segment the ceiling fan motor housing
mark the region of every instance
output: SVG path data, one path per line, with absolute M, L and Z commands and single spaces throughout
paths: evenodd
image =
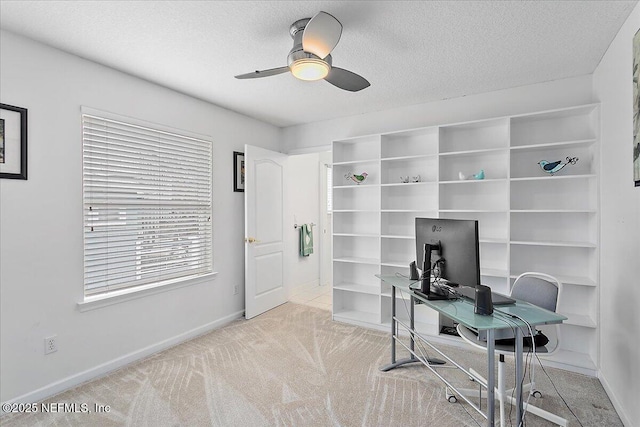
M 247 73 L 235 76 L 238 79 L 249 79 L 273 76 L 288 72 L 299 80 L 310 81 L 324 80 L 341 89 L 352 92 L 360 91 L 370 86 L 369 82 L 361 76 L 348 70 L 332 66 L 332 58 L 330 54 L 339 42 L 343 28 L 342 24 L 331 14 L 322 11 L 310 18 L 306 18 L 295 21 L 290 27 L 289 32 L 293 40 L 293 46 L 288 54 L 286 66 Z
M 304 51 L 302 44 L 302 39 L 305 28 L 311 18 L 304 18 L 293 23 L 290 28 L 290 34 L 294 41 L 294 44 L 287 57 L 287 63 L 289 67 L 297 60 L 309 58 L 326 62 L 331 67 L 332 63 L 331 54 L 324 58 L 320 58 L 316 55 Z

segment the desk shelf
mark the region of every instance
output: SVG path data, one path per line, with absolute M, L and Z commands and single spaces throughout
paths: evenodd
M 390 290 L 372 276 L 377 273 L 409 275 L 408 264 L 415 259 L 415 217 L 479 220 L 481 281 L 499 293 L 508 294 L 515 278 L 524 271 L 538 271 L 556 276 L 564 284 L 564 297 L 571 302 L 562 305 L 570 320 L 563 326 L 571 335 L 566 343 L 563 339 L 558 365 L 581 372 L 593 374 L 598 363 L 597 320 L 599 309 L 599 193 L 600 153 L 599 104 L 586 105 L 451 124 L 445 124 L 336 140 L 332 144 L 335 185 L 333 189 L 333 217 L 334 319 L 384 330 L 389 320 Z M 538 162 L 561 160 L 578 156 L 578 163 L 568 165 L 552 177 L 541 170 Z M 366 182 L 358 186 L 344 179 L 344 173 L 369 173 Z M 484 170 L 485 180 L 459 180 L 459 173 L 469 176 Z M 439 327 L 425 328 L 427 336 L 439 337 Z M 418 176 L 421 182 L 400 183 L 401 178 Z

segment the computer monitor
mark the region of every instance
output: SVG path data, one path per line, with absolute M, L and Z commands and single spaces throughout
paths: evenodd
M 480 284 L 480 271 L 478 225 L 478 220 L 443 219 L 439 218 L 415 218 L 416 236 L 416 258 L 418 266 L 424 269 L 424 260 L 428 259 L 428 266 L 437 265 L 436 276 L 444 279 L 454 284 L 475 287 Z M 428 279 L 423 282 L 421 291 L 426 294 L 430 294 L 429 277 L 430 271 L 423 271 L 423 279 Z M 431 251 L 425 258 L 425 244 Z

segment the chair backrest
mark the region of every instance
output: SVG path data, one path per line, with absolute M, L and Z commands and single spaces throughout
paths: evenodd
M 547 274 L 536 272 L 526 272 L 517 277 L 512 287 L 510 295 L 515 298 L 526 301 L 550 311 L 557 312 L 557 308 L 561 299 L 562 291 L 562 283 L 554 277 Z M 546 346 L 548 356 L 554 353 L 559 349 L 561 338 L 561 333 L 559 324 L 539 326 L 536 329 L 542 330 L 551 342 Z
M 514 282 L 511 292 L 512 297 L 529 302 L 535 305 L 546 309 L 555 312 L 557 308 L 560 290 L 560 282 L 553 277 L 546 274 L 533 272 L 528 272 L 520 275 Z

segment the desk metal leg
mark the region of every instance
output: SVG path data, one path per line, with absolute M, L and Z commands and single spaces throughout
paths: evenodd
M 415 333 L 414 335 L 415 327 L 415 300 L 413 296 L 411 296 L 410 299 L 410 329 L 411 327 L 410 336 L 410 348 L 412 352 L 415 351 Z
M 495 422 L 495 334 L 493 329 L 487 329 L 487 359 L 488 367 L 487 390 L 487 426 L 493 427 Z
M 398 331 L 396 317 L 396 287 L 392 285 L 391 292 L 391 301 L 392 305 L 391 314 L 391 363 L 380 367 L 380 370 L 384 372 L 388 371 L 402 365 L 409 363 L 419 362 L 420 360 L 416 358 L 412 355 L 408 358 L 400 360 L 396 360 L 396 340 L 398 337 Z M 411 324 L 413 330 L 413 297 L 411 300 Z M 413 350 L 414 342 L 414 338 L 412 334 L 411 339 L 411 347 Z
M 523 336 L 521 328 L 517 327 L 515 335 L 515 362 L 516 384 L 515 388 L 516 400 L 516 416 L 517 424 L 519 425 L 523 415 L 523 404 L 522 389 L 524 372 L 523 371 Z

